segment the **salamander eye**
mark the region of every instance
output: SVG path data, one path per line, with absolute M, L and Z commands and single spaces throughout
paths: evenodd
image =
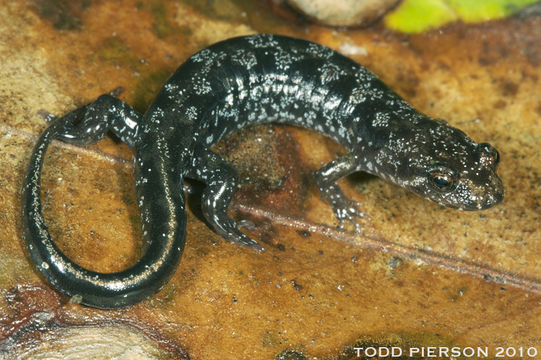
M 500 157 L 498 151 L 488 143 L 482 143 L 478 145 L 478 147 L 480 155 L 479 161 L 482 166 L 494 166 L 498 164 Z
M 454 189 L 457 181 L 457 177 L 455 172 L 451 169 L 446 166 L 442 165 L 436 165 L 429 173 L 428 177 L 431 184 L 436 190 L 443 192 L 448 192 Z

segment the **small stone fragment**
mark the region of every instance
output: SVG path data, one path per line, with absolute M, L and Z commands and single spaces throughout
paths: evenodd
M 400 0 L 288 0 L 287 2 L 292 6 L 296 8 L 306 15 L 325 25 L 338 26 L 365 26 L 369 25 L 383 15 L 397 4 Z

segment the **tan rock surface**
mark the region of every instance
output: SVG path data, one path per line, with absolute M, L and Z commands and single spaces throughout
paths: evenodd
M 0 354 L 41 348 L 47 340 L 52 348 L 62 343 L 57 328 L 121 326 L 123 334 L 125 350 L 141 335 L 141 348 L 153 342 L 165 358 L 218 359 L 271 359 L 282 353 L 282 358 L 355 359 L 353 347 L 374 344 L 385 346 L 487 346 L 493 351 L 496 346 L 535 347 L 541 352 L 541 294 L 540 169 L 541 19 L 537 17 L 504 20 L 475 26 L 454 25 L 422 35 L 404 36 L 381 29 L 340 31 L 297 22 L 288 9 L 269 2 L 215 1 L 209 8 L 196 1 L 119 1 L 5 1 L 0 13 Z M 306 38 L 333 47 L 371 69 L 420 110 L 458 126 L 475 139 L 492 143 L 501 153 L 500 173 L 507 191 L 503 204 L 483 212 L 462 212 L 442 208 L 375 178 L 359 175 L 341 181 L 347 194 L 362 203 L 371 220 L 365 224 L 366 237 L 337 231 L 330 207 L 321 200 L 310 173 L 342 151 L 338 145 L 313 132 L 287 127 L 274 126 L 249 129 L 217 145 L 249 180 L 240 190 L 231 210 L 238 217 L 252 220 L 257 227 L 249 233 L 268 245 L 263 255 L 226 243 L 190 211 L 188 215 L 188 239 L 181 265 L 167 286 L 152 299 L 127 309 L 101 311 L 72 304 L 49 287 L 31 264 L 21 239 L 20 188 L 32 145 L 46 124 L 37 114 L 41 109 L 60 115 L 121 85 L 126 89 L 121 98 L 143 111 L 169 75 L 194 52 L 220 39 L 254 32 L 274 32 Z M 76 262 L 99 271 L 113 271 L 132 264 L 142 252 L 129 149 L 107 138 L 94 147 L 80 148 L 59 143 L 51 148 L 44 172 L 45 217 L 56 243 Z

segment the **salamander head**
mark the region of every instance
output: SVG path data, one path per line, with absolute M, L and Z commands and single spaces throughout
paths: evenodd
M 464 210 L 480 210 L 490 208 L 503 200 L 504 192 L 503 184 L 496 173 L 496 169 L 499 159 L 499 154 L 490 144 L 482 143 L 477 145 L 469 152 L 458 155 L 465 158 L 458 158 L 459 161 L 449 161 L 435 162 L 426 168 L 426 181 L 431 188 L 427 193 L 430 199 L 443 205 Z
M 503 199 L 504 189 L 501 181 L 496 172 L 497 165 L 499 161 L 499 153 L 489 144 L 485 143 L 477 144 L 464 133 L 439 121 L 426 119 L 405 131 L 398 132 L 391 138 L 388 146 L 379 153 L 389 154 L 389 150 L 395 149 L 397 165 L 392 166 L 391 176 L 386 177 L 392 181 L 420 195 L 441 205 L 462 210 L 479 210 L 489 208 L 497 204 Z

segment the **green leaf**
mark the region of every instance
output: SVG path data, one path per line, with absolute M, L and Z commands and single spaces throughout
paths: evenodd
M 461 20 L 467 23 L 473 23 L 506 17 L 520 10 L 525 7 L 538 1 L 539 0 L 425 0 L 404 0 L 397 8 L 385 17 L 385 25 L 391 29 L 407 33 L 417 33 L 425 31 L 432 28 L 436 28 L 453 21 Z

